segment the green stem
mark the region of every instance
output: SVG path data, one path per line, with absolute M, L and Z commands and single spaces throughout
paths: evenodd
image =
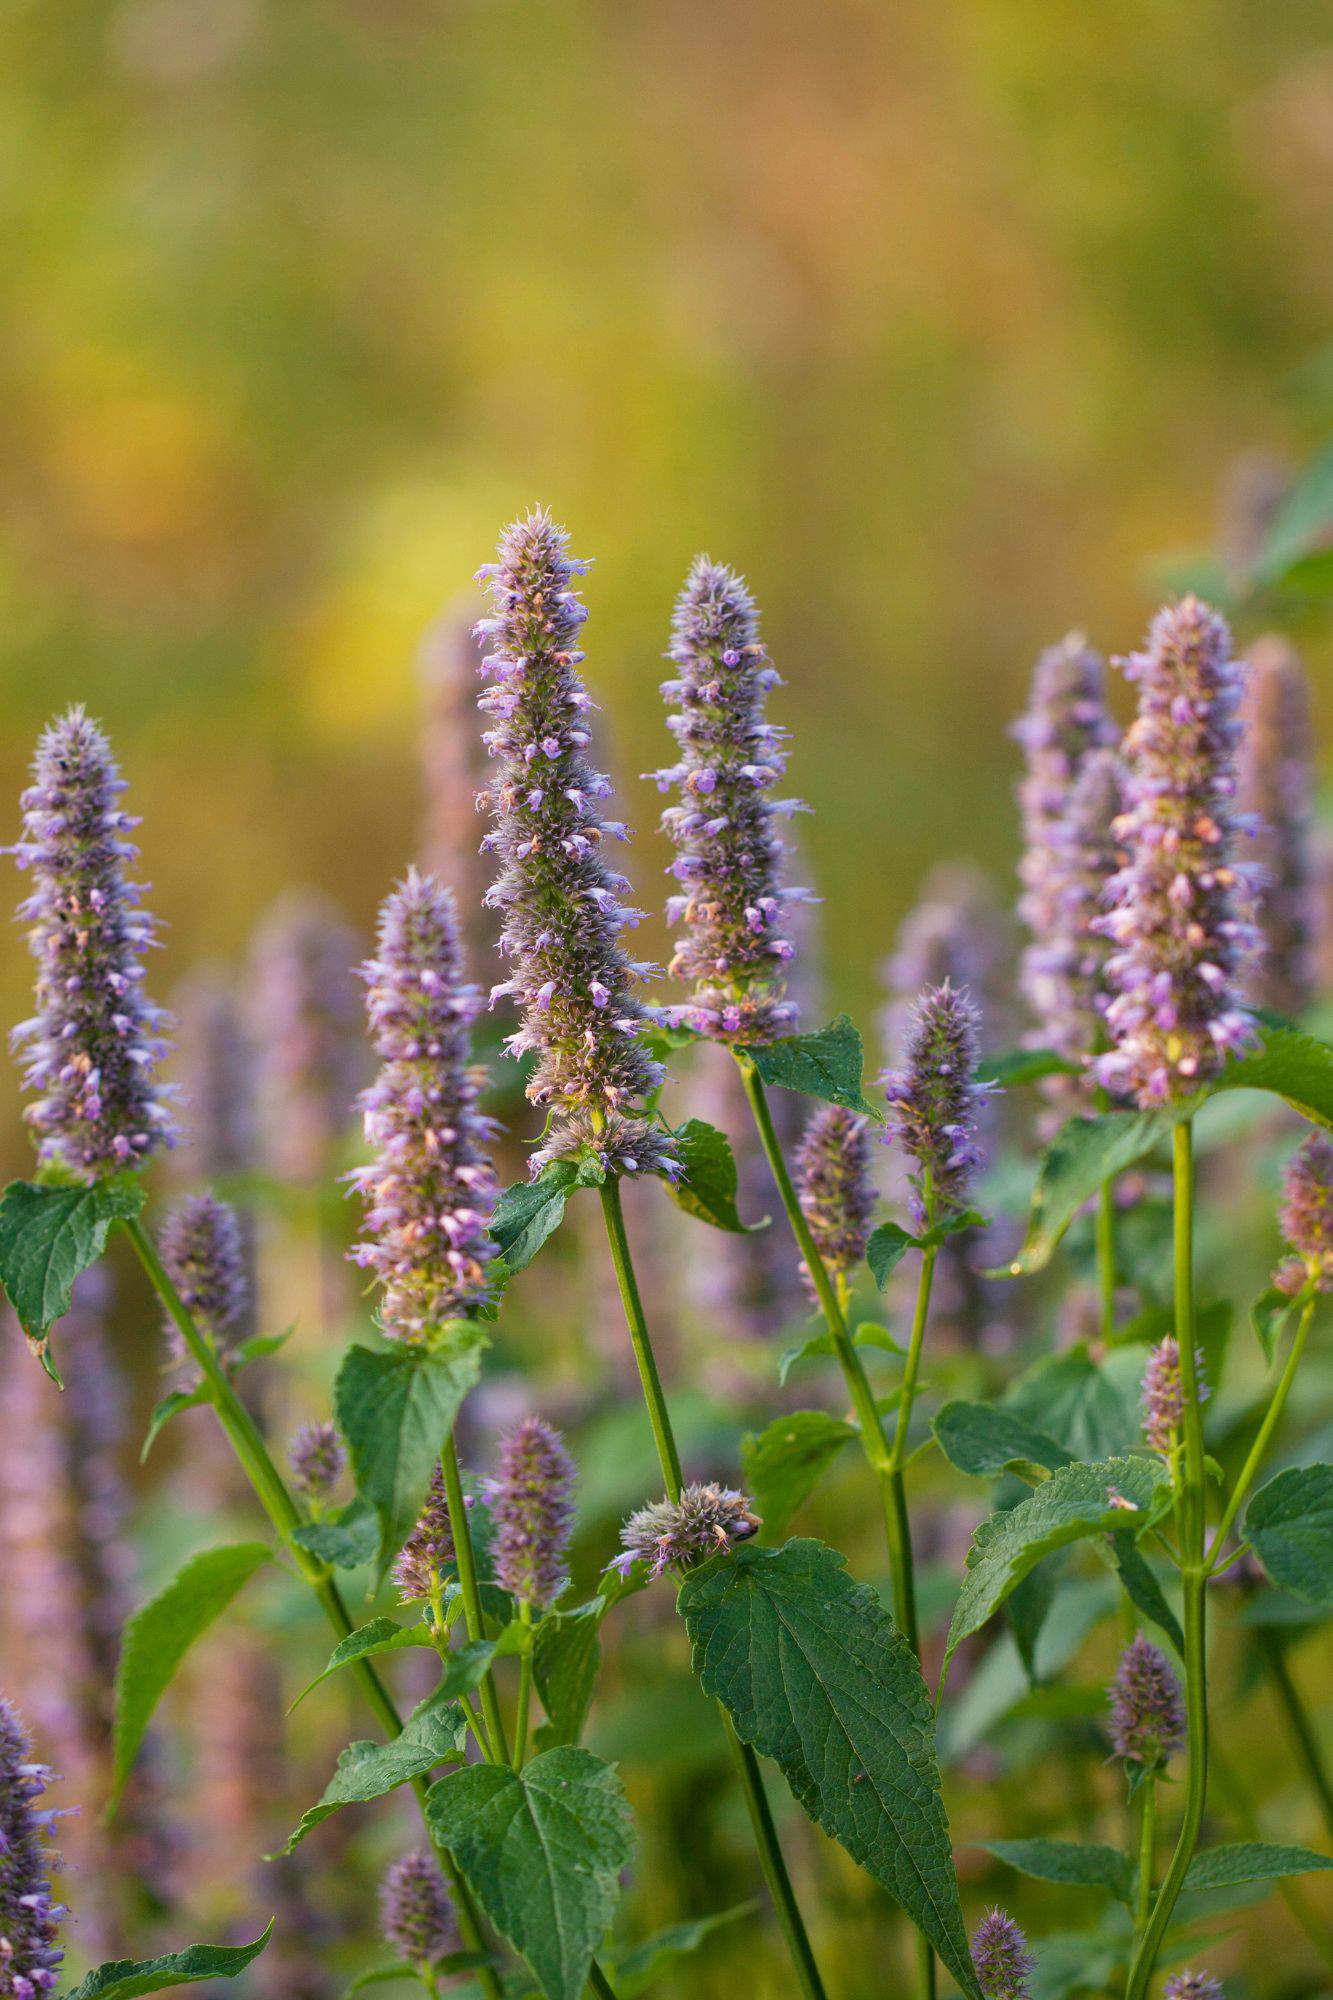
M 896 1519 L 899 1528 L 892 1566 L 896 1619 L 919 1660 L 921 1651 L 913 1553 L 905 1486 L 905 1465 L 911 1419 L 918 1385 L 921 1357 L 928 1318 L 937 1250 L 932 1248 L 923 1252 L 908 1352 L 890 1452 L 889 1475 Z
M 753 1750 L 740 1739 L 722 1702 L 717 1706 L 745 1797 L 763 1872 L 802 1993 L 809 2000 L 826 2000 L 825 1991 L 784 1861 Z M 679 1500 L 683 1482 L 681 1464 L 633 1265 L 617 1180 L 604 1182 L 600 1192 L 611 1256 L 656 1445 L 665 1490 L 672 1502 Z
M 1232 1491 L 1213 1539 L 1207 1562 L 1209 1575 L 1218 1566 L 1225 1540 L 1260 1467 L 1281 1417 L 1296 1375 L 1310 1328 L 1316 1301 L 1313 1295 L 1303 1310 L 1294 1339 L 1280 1378 L 1253 1444 Z
M 355 1628 L 336 1583 L 323 1566 L 290 1540 L 293 1530 L 303 1524 L 301 1514 L 274 1464 L 256 1424 L 178 1294 L 142 1224 L 135 1218 L 125 1226 L 147 1276 L 202 1374 L 216 1416 L 269 1519 L 321 1607 L 338 1640 L 348 1637 Z M 450 1880 L 465 1944 L 474 1951 L 487 1949 L 480 1915 L 469 1887 L 449 1851 L 426 1820 L 427 1831 Z M 390 1694 L 371 1661 L 355 1661 L 353 1671 L 373 1714 L 390 1739 L 402 1735 L 403 1721 Z M 480 1967 L 477 1976 L 489 2000 L 502 2000 L 503 1987 L 493 1966 Z M 412 1783 L 423 1812 L 429 1783 L 421 1776 Z
M 454 1440 L 451 1434 L 441 1450 L 441 1466 L 468 1637 L 473 1643 L 485 1638 L 485 1627 L 469 1523 Z M 508 1762 L 508 1753 L 504 1724 L 493 1673 L 488 1669 L 480 1688 L 483 1715 L 491 1748 L 490 1762 Z
M 1115 1195 L 1114 1180 L 1108 1179 L 1099 1188 L 1096 1222 L 1096 1253 L 1100 1307 L 1100 1330 L 1102 1340 L 1109 1344 L 1114 1340 L 1116 1315 L 1116 1271 L 1117 1259 Z
M 1206 1650 L 1206 1573 L 1204 1565 L 1206 1478 L 1196 1356 L 1193 1274 L 1194 1171 L 1191 1122 L 1183 1119 L 1174 1130 L 1174 1206 L 1175 1318 L 1184 1406 L 1184 1457 L 1177 1506 L 1180 1539 L 1187 1732 L 1187 1765 L 1183 1818 L 1170 1863 L 1139 1942 L 1129 1974 L 1125 2000 L 1143 2000 L 1198 1841 L 1206 1801 L 1208 1740 Z
M 1288 1726 L 1296 1754 L 1318 1802 L 1329 1838 L 1333 1841 L 1333 1788 L 1319 1742 L 1302 1696 L 1292 1676 L 1282 1640 L 1272 1629 L 1258 1628 L 1257 1639 L 1264 1663 Z
M 1151 1910 L 1155 1863 L 1156 1806 L 1156 1777 L 1150 1773 L 1143 1779 L 1140 1830 L 1139 1865 L 1135 1915 L 1140 1930 L 1145 1926 Z
M 519 1606 L 520 1618 L 528 1633 L 528 1642 L 520 1658 L 520 1676 L 514 1733 L 513 1768 L 521 1772 L 527 1753 L 530 1709 L 533 1679 L 533 1658 L 531 1642 L 531 1607 L 524 1599 Z

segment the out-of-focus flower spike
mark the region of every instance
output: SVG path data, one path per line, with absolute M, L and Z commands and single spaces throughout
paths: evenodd
M 566 1580 L 565 1558 L 573 1528 L 573 1463 L 558 1432 L 539 1417 L 528 1417 L 500 1443 L 498 1475 L 487 1484 L 487 1497 L 495 1527 L 494 1560 L 496 1579 L 515 1598 L 542 1612 L 559 1596 Z
M 1185 1741 L 1186 1715 L 1180 1684 L 1165 1655 L 1140 1632 L 1123 1653 L 1112 1682 L 1109 1727 L 1114 1755 L 1151 1769 L 1166 1763 Z
M 1065 813 L 1048 835 L 1042 918 L 1045 925 L 1024 954 L 1022 972 L 1025 995 L 1038 1022 L 1041 1041 L 1072 1062 L 1090 1063 L 1105 1038 L 1105 1010 L 1110 997 L 1106 969 L 1112 947 L 1099 923 L 1106 910 L 1107 886 L 1125 859 L 1115 829 L 1124 805 L 1125 771 L 1116 754 L 1099 748 L 1085 757 L 1068 795 Z M 1063 1102 L 1071 1093 L 1057 1093 Z
M 356 935 L 331 900 L 312 891 L 293 891 L 276 901 L 255 935 L 252 1032 L 258 1056 L 259 1100 L 266 1156 L 274 1172 L 311 1187 L 325 1181 L 350 1126 L 354 1099 L 366 1072 L 356 967 L 361 951 Z
M 244 1249 L 236 1211 L 207 1192 L 185 1197 L 169 1210 L 160 1229 L 159 1246 L 163 1264 L 184 1305 L 225 1363 L 249 1315 L 250 1289 Z M 178 1332 L 168 1315 L 165 1322 L 170 1349 L 178 1360 L 184 1355 Z
M 874 1213 L 875 1193 L 871 1177 L 871 1144 L 869 1120 L 839 1105 L 821 1105 L 812 1113 L 800 1141 L 794 1164 L 798 1198 L 827 1271 L 837 1277 L 853 1272 L 864 1256 Z M 802 1266 L 811 1294 L 814 1288 Z
M 1178 1341 L 1174 1335 L 1167 1335 L 1151 1350 L 1145 1369 L 1142 1386 L 1142 1402 L 1145 1437 L 1152 1448 L 1168 1460 L 1179 1447 L 1183 1433 L 1185 1398 Z M 1196 1349 L 1195 1370 L 1199 1403 L 1206 1401 L 1211 1392 L 1203 1378 L 1204 1358 L 1201 1349 Z
M 54 1898 L 50 1878 L 58 1860 L 48 1841 L 53 1815 L 38 1804 L 53 1777 L 48 1767 L 35 1760 L 33 1746 L 14 1707 L 0 1695 L 0 1992 L 19 2000 L 35 2000 L 54 1991 L 64 1954 L 58 1942 L 61 1920 L 67 1912 Z
M 1310 1134 L 1283 1172 L 1283 1200 L 1279 1218 L 1284 1239 L 1296 1254 L 1280 1266 L 1273 1279 L 1277 1288 L 1293 1295 L 1310 1285 L 1322 1293 L 1333 1289 L 1333 1139 L 1321 1131 Z
M 295 1488 L 309 1498 L 322 1499 L 330 1492 L 340 1478 L 346 1462 L 345 1446 L 334 1424 L 326 1420 L 304 1422 L 293 1435 L 288 1446 L 288 1458 Z
M 919 1226 L 936 1223 L 966 1207 L 969 1192 L 983 1161 L 977 1133 L 980 1107 L 991 1090 L 974 1079 L 979 1047 L 978 1012 L 969 995 L 946 983 L 921 995 L 914 1013 L 902 1066 L 882 1078 L 897 1139 L 916 1166 L 912 1178 L 914 1216 Z
M 444 1953 L 457 1947 L 459 1939 L 454 1912 L 437 1862 L 425 1851 L 414 1851 L 398 1859 L 387 1872 L 380 1891 L 380 1927 L 385 1943 L 413 1965 L 429 1966 Z
M 1246 999 L 1252 1004 L 1295 1019 L 1315 998 L 1314 938 L 1317 924 L 1310 844 L 1313 763 L 1308 680 L 1300 657 L 1286 639 L 1270 634 L 1256 641 L 1248 650 L 1249 676 L 1241 711 L 1243 727 L 1239 758 L 1239 804 L 1254 826 L 1254 853 L 1261 881 L 1255 910 L 1263 948 L 1245 980 Z

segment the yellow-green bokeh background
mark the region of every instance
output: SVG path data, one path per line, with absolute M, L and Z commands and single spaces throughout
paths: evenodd
M 219 0 L 13 0 L 0 29 L 4 450 L 0 505 L 1 785 L 11 800 L 42 718 L 80 697 L 110 726 L 133 786 L 155 899 L 170 924 L 163 988 L 200 952 L 239 953 L 255 915 L 284 883 L 312 879 L 336 889 L 361 924 L 412 851 L 418 817 L 414 656 L 421 629 L 463 589 L 506 517 L 540 498 L 591 556 L 589 666 L 638 843 L 630 859 L 641 901 L 660 901 L 654 796 L 637 775 L 662 759 L 658 658 L 674 590 L 700 546 L 748 572 L 788 684 L 778 714 L 794 726 L 793 786 L 817 808 L 805 836 L 827 909 L 835 997 L 863 1003 L 895 921 L 929 860 L 969 848 L 1003 872 L 1013 861 L 1012 757 L 1003 733 L 1037 647 L 1078 621 L 1111 650 L 1132 643 L 1152 607 L 1162 557 L 1212 543 L 1231 467 L 1247 451 L 1303 461 L 1318 440 L 1330 293 L 1333 46 L 1315 0 L 1190 0 L 1087 8 L 1051 0 Z M 16 937 L 3 955 L 6 1012 L 20 1012 L 28 972 Z

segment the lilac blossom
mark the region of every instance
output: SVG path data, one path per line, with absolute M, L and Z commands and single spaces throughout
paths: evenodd
M 1238 985 L 1242 963 L 1257 948 L 1258 936 L 1249 916 L 1255 874 L 1235 853 L 1245 823 L 1233 806 L 1243 667 L 1233 659 L 1227 624 L 1197 599 L 1189 596 L 1154 619 L 1146 649 L 1121 664 L 1139 688 L 1139 712 L 1125 739 L 1127 809 L 1115 825 L 1129 858 L 1108 884 L 1109 913 L 1099 921 L 1114 946 L 1105 968 L 1113 994 L 1105 1013 L 1113 1048 L 1096 1062 L 1097 1077 L 1111 1092 L 1131 1095 L 1143 1109 L 1188 1095 L 1220 1070 L 1226 1059 L 1251 1041 L 1253 1025 L 1241 1006 Z
M 1249 649 L 1249 677 L 1242 709 L 1243 732 L 1239 762 L 1239 803 L 1256 825 L 1255 853 L 1263 881 L 1256 912 L 1263 947 L 1245 982 L 1248 1002 L 1292 1018 L 1304 1013 L 1315 997 L 1314 935 L 1316 927 L 1310 834 L 1313 775 L 1309 689 L 1302 661 L 1286 639 L 1269 634 Z
M 972 1939 L 971 1952 L 978 1983 L 987 2000 L 1028 2000 L 1030 1977 L 1036 1962 L 1022 1930 L 1004 1911 L 997 1907 L 987 1913 Z
M 863 1259 L 873 1220 L 875 1193 L 871 1178 L 871 1145 L 869 1120 L 843 1107 L 831 1104 L 818 1106 L 809 1118 L 795 1156 L 794 1175 L 800 1204 L 825 1267 L 833 1276 L 845 1278 Z
M 15 2000 L 34 2000 L 55 1990 L 64 1954 L 58 1943 L 60 1923 L 67 1911 L 52 1896 L 51 1873 L 58 1860 L 48 1842 L 55 1814 L 38 1803 L 53 1778 L 48 1767 L 34 1760 L 31 1742 L 14 1707 L 0 1695 L 0 1995 Z
M 509 977 L 490 996 L 515 1000 L 522 1025 L 506 1042 L 511 1054 L 536 1056 L 526 1095 L 551 1111 L 544 1148 L 533 1169 L 554 1158 L 599 1154 L 599 1126 L 614 1115 L 639 1129 L 606 1151 L 603 1164 L 610 1172 L 670 1172 L 674 1159 L 669 1137 L 639 1112 L 663 1074 L 640 1040 L 646 1017 L 633 989 L 652 969 L 628 958 L 621 934 L 641 917 L 619 900 L 628 883 L 605 859 L 608 841 L 628 838 L 625 826 L 602 815 L 611 782 L 588 762 L 590 699 L 577 672 L 584 656 L 577 639 L 587 613 L 572 585 L 587 566 L 567 554 L 567 536 L 543 510 L 508 527 L 500 542 L 498 561 L 479 572 L 490 588 L 496 613 L 475 628 L 487 651 L 481 671 L 490 678 L 478 705 L 493 721 L 483 737 L 494 763 L 493 783 L 478 799 L 494 819 L 483 846 L 497 855 L 501 870 L 485 901 L 502 913 L 501 951 L 509 963 Z
M 250 1302 L 249 1279 L 238 1217 L 232 1207 L 206 1192 L 184 1197 L 165 1216 L 158 1240 L 163 1267 L 196 1325 L 225 1362 L 234 1351 L 240 1329 L 247 1319 Z M 165 1324 L 171 1351 L 181 1359 L 185 1350 L 172 1318 L 167 1314 Z
M 927 1226 L 965 1208 L 972 1184 L 983 1162 L 978 1137 L 979 1112 L 991 1088 L 975 1080 L 979 1040 L 979 1014 L 969 995 L 947 982 L 922 994 L 914 1011 L 902 1066 L 882 1078 L 897 1139 L 917 1167 L 912 1177 L 912 1208 L 918 1226 Z
M 667 900 L 668 923 L 683 923 L 669 971 L 696 986 L 691 1000 L 674 1013 L 701 1034 L 739 1044 L 768 1042 L 795 1029 L 797 1009 L 786 996 L 786 968 L 795 955 L 787 909 L 809 893 L 782 885 L 785 846 L 776 822 L 800 809 L 799 802 L 770 796 L 785 767 L 784 732 L 764 718 L 766 696 L 780 681 L 760 640 L 755 602 L 739 575 L 701 555 L 694 563 L 676 605 L 668 656 L 679 671 L 662 689 L 678 711 L 667 719 L 681 754 L 677 763 L 654 774 L 661 790 L 678 787 L 682 801 L 663 812 L 662 827 L 679 851 L 670 871 L 683 888 Z
M 389 1337 L 426 1344 L 447 1321 L 473 1311 L 490 1297 L 486 1269 L 495 1252 L 487 1227 L 498 1189 L 485 1149 L 495 1125 L 477 1110 L 477 1078 L 470 1065 L 470 1027 L 481 1005 L 476 989 L 464 982 L 452 896 L 439 883 L 412 870 L 382 906 L 376 957 L 364 967 L 371 1034 L 383 1067 L 358 1102 L 374 1160 L 351 1175 L 365 1206 L 363 1238 L 351 1255 L 383 1286 L 382 1325 Z
M 488 1483 L 486 1491 L 494 1527 L 493 1561 L 497 1580 L 516 1599 L 544 1612 L 560 1593 L 566 1581 L 565 1559 L 573 1527 L 573 1463 L 559 1433 L 539 1417 L 528 1417 L 500 1443 L 498 1475 Z
M 35 1094 L 24 1115 L 37 1137 L 40 1160 L 90 1181 L 121 1168 L 136 1166 L 175 1138 L 167 1093 L 153 1076 L 166 1050 L 161 1032 L 167 1017 L 145 996 L 143 956 L 155 942 L 155 921 L 142 905 L 143 888 L 126 877 L 137 850 L 125 836 L 139 822 L 118 805 L 125 788 L 104 733 L 76 706 L 45 730 L 34 757 L 31 786 L 23 793 L 24 835 L 12 850 L 19 866 L 33 875 L 33 888 L 19 907 L 37 969 L 35 1016 L 15 1029 L 11 1040 L 24 1054 L 25 1082 Z
M 259 1056 L 259 1094 L 268 1159 L 277 1173 L 308 1185 L 324 1180 L 349 1127 L 354 1099 L 365 1073 L 360 1003 L 354 968 L 360 955 L 357 937 L 331 900 L 312 891 L 292 891 L 272 907 L 257 933 L 254 950 L 252 1033 Z
M 1166 1335 L 1150 1352 L 1141 1386 L 1145 1437 L 1152 1448 L 1165 1458 L 1170 1458 L 1179 1447 L 1183 1431 L 1185 1392 L 1181 1371 L 1179 1346 L 1175 1335 Z M 1201 1348 L 1195 1351 L 1195 1375 L 1199 1404 L 1209 1399 L 1210 1391 L 1203 1379 L 1203 1356 Z
M 1163 1652 L 1140 1632 L 1123 1653 L 1112 1682 L 1109 1730 L 1115 1756 L 1151 1769 L 1164 1764 L 1184 1744 L 1186 1727 L 1185 1709 L 1180 1684 Z
M 1281 1290 L 1293 1296 L 1310 1284 L 1318 1292 L 1333 1290 L 1333 1139 L 1323 1132 L 1312 1132 L 1285 1168 L 1280 1224 L 1285 1241 L 1297 1255 L 1283 1263 L 1275 1274 L 1273 1283 Z
M 417 1521 L 393 1564 L 392 1577 L 403 1601 L 409 1603 L 430 1599 L 441 1586 L 445 1569 L 456 1560 L 456 1552 L 442 1467 L 436 1466 L 427 1497 Z
M 459 1938 L 452 1906 L 436 1861 L 425 1851 L 414 1851 L 400 1858 L 388 1869 L 380 1891 L 380 1923 L 384 1941 L 410 1963 L 428 1966 L 445 1953 L 458 1947 Z
M 624 1551 L 610 1564 L 626 1576 L 637 1561 L 647 1561 L 654 1580 L 671 1567 L 682 1571 L 757 1535 L 762 1524 L 746 1495 L 713 1482 L 689 1484 L 675 1501 L 666 1498 L 634 1512 L 619 1531 Z
M 1099 748 L 1085 757 L 1068 795 L 1065 812 L 1048 837 L 1044 931 L 1035 937 L 1023 959 L 1023 978 L 1026 996 L 1046 1044 L 1071 1062 L 1089 1063 L 1105 1038 L 1104 1014 L 1109 998 L 1106 967 L 1112 948 L 1099 923 L 1106 906 L 1107 886 L 1125 859 L 1114 829 L 1123 807 L 1125 772 L 1116 754 Z
M 308 1498 L 322 1499 L 330 1492 L 340 1478 L 346 1462 L 345 1446 L 334 1424 L 326 1420 L 304 1422 L 293 1434 L 288 1447 L 288 1459 L 295 1488 Z

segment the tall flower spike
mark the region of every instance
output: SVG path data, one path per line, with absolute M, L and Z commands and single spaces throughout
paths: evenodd
M 922 994 L 913 1014 L 903 1065 L 882 1078 L 898 1140 L 917 1166 L 912 1176 L 913 1212 L 920 1227 L 965 1208 L 969 1190 L 982 1164 L 978 1135 L 979 1111 L 991 1088 L 975 1080 L 980 1035 L 977 1011 L 968 994 L 946 983 Z
M 137 850 L 125 836 L 138 822 L 117 803 L 125 789 L 106 737 L 78 706 L 48 727 L 37 746 L 30 787 L 23 793 L 24 835 L 12 850 L 19 867 L 32 872 L 34 887 L 18 908 L 37 967 L 35 1016 L 14 1030 L 12 1041 L 24 1053 L 25 1081 L 35 1095 L 25 1111 L 44 1164 L 59 1164 L 88 1180 L 143 1161 L 175 1137 L 164 1090 L 153 1077 L 166 1048 L 160 1032 L 167 1018 L 145 996 L 143 955 L 155 942 L 155 921 L 141 906 L 143 888 L 126 877 Z
M 864 1256 L 873 1217 L 875 1193 L 871 1177 L 870 1121 L 838 1105 L 821 1105 L 811 1114 L 796 1153 L 795 1176 L 799 1201 L 825 1266 L 836 1277 L 854 1270 Z
M 1109 1728 L 1114 1755 L 1151 1769 L 1166 1763 L 1185 1741 L 1186 1717 L 1180 1684 L 1165 1655 L 1140 1632 L 1123 1653 L 1112 1683 Z
M 49 1768 L 33 1760 L 32 1745 L 13 1706 L 0 1695 L 0 1995 L 12 1996 L 12 2000 L 34 2000 L 55 1990 L 64 1953 L 58 1945 L 59 1925 L 66 1910 L 52 1898 L 50 1875 L 56 1859 L 47 1841 L 55 1815 L 37 1804 L 52 1778 Z
M 311 891 L 294 891 L 281 897 L 267 914 L 254 940 L 253 1033 L 260 1060 L 260 1100 L 268 1159 L 278 1173 L 309 1185 L 323 1180 L 350 1124 L 354 1097 L 366 1074 L 355 966 L 361 952 L 358 939 L 332 900 Z
M 758 1533 L 762 1524 L 746 1495 L 713 1482 L 688 1484 L 675 1502 L 665 1499 L 634 1512 L 621 1528 L 622 1554 L 610 1564 L 625 1573 L 639 1560 L 648 1561 L 653 1579 L 671 1568 L 683 1571 Z
M 1022 1930 L 1004 1911 L 997 1907 L 987 1913 L 972 1940 L 971 1952 L 979 1986 L 987 2000 L 1028 2000 L 1030 1977 L 1036 1962 Z
M 424 1851 L 415 1851 L 401 1858 L 388 1869 L 381 1888 L 380 1903 L 381 1931 L 386 1943 L 410 1963 L 428 1966 L 459 1943 L 454 1913 L 437 1863 Z
M 1125 859 L 1114 830 L 1124 801 L 1124 769 L 1115 753 L 1099 748 L 1085 757 L 1069 793 L 1064 814 L 1048 835 L 1044 928 L 1023 956 L 1022 977 L 1026 998 L 1039 1023 L 1043 1041 L 1071 1062 L 1090 1062 L 1105 1035 L 1104 1013 L 1109 999 L 1106 968 L 1111 948 L 1099 922 L 1105 911 L 1107 886 Z
M 1181 1443 L 1184 1409 L 1184 1388 L 1181 1375 L 1179 1345 L 1174 1335 L 1166 1335 L 1150 1352 L 1141 1387 L 1145 1437 L 1152 1448 L 1165 1458 L 1170 1458 Z M 1196 1350 L 1195 1369 L 1199 1401 L 1206 1401 L 1211 1393 L 1203 1378 L 1203 1350 Z
M 346 1460 L 345 1447 L 334 1424 L 325 1420 L 307 1422 L 299 1426 L 290 1440 L 288 1454 L 294 1486 L 304 1495 L 316 1499 L 326 1497 L 341 1476 Z
M 1256 908 L 1263 948 L 1246 981 L 1246 996 L 1251 1003 L 1294 1018 L 1306 1010 L 1315 996 L 1314 936 L 1316 927 L 1310 832 L 1313 774 L 1308 682 L 1300 657 L 1285 639 L 1271 634 L 1256 641 L 1249 651 L 1249 678 L 1241 713 L 1245 729 L 1240 751 L 1239 802 L 1256 824 L 1255 854 L 1264 879 Z
M 382 1322 L 388 1336 L 415 1343 L 428 1342 L 443 1322 L 472 1311 L 488 1298 L 487 1266 L 495 1251 L 487 1227 L 498 1189 L 484 1149 L 495 1125 L 477 1110 L 477 1080 L 470 1066 L 470 1027 L 481 1005 L 476 989 L 464 983 L 452 896 L 439 883 L 412 870 L 382 906 L 376 957 L 365 966 L 368 1020 L 382 1069 L 358 1101 L 374 1161 L 350 1175 L 365 1205 L 364 1235 L 351 1256 L 373 1272 L 383 1288 Z
M 444 1568 L 453 1562 L 456 1554 L 442 1469 L 436 1466 L 425 1505 L 392 1568 L 392 1577 L 403 1601 L 408 1603 L 427 1600 L 439 1588 Z
M 565 1558 L 573 1528 L 572 1491 L 575 1467 L 558 1432 L 538 1417 L 528 1417 L 500 1444 L 498 1477 L 488 1483 L 487 1496 L 495 1528 L 494 1557 L 496 1579 L 515 1598 L 542 1612 L 559 1596 L 566 1580 Z
M 578 634 L 587 614 L 572 584 L 588 565 L 567 555 L 567 534 L 539 510 L 504 531 L 497 560 L 478 573 L 489 586 L 496 613 L 475 628 L 487 651 L 481 670 L 490 678 L 478 705 L 493 721 L 483 738 L 494 762 L 494 780 L 478 801 L 494 818 L 483 845 L 499 857 L 500 873 L 485 900 L 502 913 L 501 951 L 510 963 L 510 976 L 490 997 L 512 996 L 521 1012 L 521 1028 L 505 1044 L 513 1055 L 536 1054 L 526 1095 L 552 1112 L 545 1143 L 532 1159 L 534 1174 L 554 1158 L 595 1154 L 611 1172 L 669 1172 L 674 1159 L 668 1138 L 637 1111 L 662 1072 L 639 1041 L 645 1017 L 633 989 L 652 969 L 627 957 L 621 934 L 641 917 L 618 900 L 627 883 L 605 861 L 606 842 L 628 837 L 623 824 L 603 818 L 599 805 L 612 787 L 588 762 L 590 699 L 579 676 Z
M 786 906 L 809 895 L 781 884 L 785 849 L 775 823 L 801 808 L 798 801 L 772 799 L 771 789 L 785 769 L 784 731 L 764 719 L 767 692 L 780 681 L 759 638 L 756 605 L 740 576 L 700 555 L 693 565 L 676 605 L 668 656 L 679 672 L 662 690 L 679 711 L 667 719 L 681 752 L 679 763 L 655 773 L 660 790 L 678 786 L 682 801 L 663 812 L 662 827 L 679 851 L 670 871 L 683 887 L 667 901 L 668 922 L 684 924 L 669 971 L 695 985 L 694 997 L 678 1013 L 697 1032 L 736 1043 L 764 1043 L 794 1029 L 796 1009 L 786 997 L 785 968 L 794 955 Z
M 1106 967 L 1113 994 L 1105 1015 L 1114 1046 L 1096 1065 L 1098 1078 L 1111 1092 L 1131 1094 L 1143 1109 L 1187 1095 L 1217 1073 L 1228 1056 L 1252 1039 L 1252 1022 L 1240 1005 L 1238 986 L 1241 964 L 1257 947 L 1258 935 L 1249 918 L 1255 871 L 1234 854 L 1244 823 L 1233 806 L 1243 667 L 1233 659 L 1227 623 L 1198 600 L 1190 596 L 1154 619 L 1146 650 L 1123 661 L 1124 673 L 1139 686 L 1139 712 L 1125 739 L 1128 807 L 1116 826 L 1130 859 L 1108 884 L 1109 912 L 1100 922 L 1114 947 Z
M 169 1211 L 161 1227 L 159 1246 L 163 1266 L 189 1312 L 224 1360 L 234 1346 L 249 1309 L 249 1280 L 237 1212 L 208 1192 L 185 1197 Z M 172 1353 L 180 1359 L 184 1351 L 177 1330 L 168 1315 L 165 1325 Z
M 1319 1292 L 1333 1291 L 1333 1141 L 1324 1132 L 1312 1132 L 1286 1167 L 1283 1178 L 1283 1201 L 1279 1216 L 1283 1237 L 1297 1255 L 1280 1266 L 1273 1279 L 1277 1287 L 1293 1296 L 1311 1282 Z

